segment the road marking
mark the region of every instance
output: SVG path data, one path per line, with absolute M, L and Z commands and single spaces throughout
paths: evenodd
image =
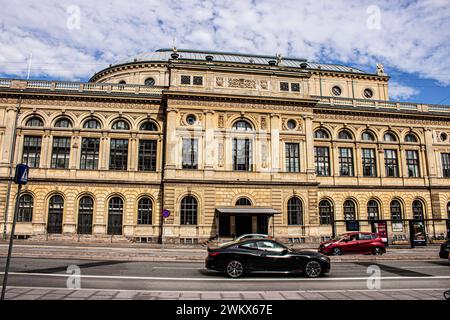
M 149 293 L 174 293 L 174 292 L 183 294 L 192 293 L 202 294 L 209 293 L 225 294 L 242 293 L 264 293 L 268 292 L 291 293 L 311 293 L 334 292 L 340 292 L 344 293 L 353 292 L 384 292 L 407 291 L 445 291 L 449 288 L 427 288 L 397 289 L 360 289 L 338 290 L 290 290 L 284 291 L 276 290 L 268 291 L 270 290 L 260 291 L 188 291 L 168 290 L 143 290 L 121 289 L 105 289 L 85 288 L 73 289 L 54 287 L 42 287 L 12 286 L 8 286 L 8 289 L 19 289 L 42 290 L 56 290 L 75 291 L 73 292 L 82 291 L 126 292 Z
M 280 281 L 289 281 L 293 282 L 310 281 L 367 281 L 368 277 L 358 277 L 336 278 L 317 278 L 313 279 L 279 278 L 258 278 L 246 279 L 210 278 L 181 278 L 159 277 L 150 277 L 128 276 L 114 276 L 92 275 L 80 275 L 79 278 L 106 279 L 131 280 L 153 280 L 176 281 L 208 281 L 215 282 L 219 281 L 236 282 L 257 282 Z M 10 272 L 9 275 L 36 277 L 75 277 L 70 274 L 56 274 L 36 273 L 32 273 Z M 450 279 L 450 276 L 431 276 L 427 277 L 379 277 L 383 280 L 416 280 L 425 279 L 429 280 Z M 2 271 L 0 274 L 5 274 Z

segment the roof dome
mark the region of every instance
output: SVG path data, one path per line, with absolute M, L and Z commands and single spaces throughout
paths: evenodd
M 210 60 L 217 62 L 222 62 L 261 65 L 269 65 L 269 61 L 277 60 L 278 57 L 274 56 L 269 56 L 245 54 L 209 51 L 187 50 L 182 50 L 180 49 L 176 51 L 179 55 L 178 60 L 183 60 L 206 61 L 208 56 Z M 282 58 L 281 61 L 280 66 L 291 68 L 313 69 L 328 71 L 332 71 L 352 73 L 367 73 L 355 68 L 334 64 L 329 64 L 309 62 L 305 59 L 295 58 Z M 143 53 L 120 61 L 113 65 L 114 66 L 136 63 L 149 62 L 166 62 L 172 59 L 171 56 L 174 51 L 171 49 L 160 49 L 154 52 Z

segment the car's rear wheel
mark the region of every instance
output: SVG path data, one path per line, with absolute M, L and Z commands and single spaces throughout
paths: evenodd
M 337 256 L 341 256 L 343 254 L 342 249 L 338 248 L 334 248 L 332 251 L 332 255 Z
M 372 253 L 374 254 L 372 255 L 382 255 L 383 253 L 382 249 L 378 247 L 376 247 L 377 248 L 374 248 Z
M 307 262 L 304 268 L 304 272 L 307 277 L 311 278 L 315 278 L 319 277 L 322 273 L 322 267 L 320 263 L 316 260 L 311 260 Z
M 233 260 L 229 261 L 226 268 L 226 272 L 229 277 L 233 278 L 237 278 L 241 277 L 244 273 L 244 266 L 241 261 L 236 260 Z

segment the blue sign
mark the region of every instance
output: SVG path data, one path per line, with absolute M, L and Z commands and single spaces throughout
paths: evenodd
M 169 210 L 164 210 L 163 213 L 162 212 L 164 218 L 168 218 L 170 215 L 171 214 Z
M 20 164 L 16 166 L 16 168 L 14 180 L 15 183 L 21 185 L 25 185 L 28 183 L 28 179 L 29 167 L 26 165 L 24 164 Z

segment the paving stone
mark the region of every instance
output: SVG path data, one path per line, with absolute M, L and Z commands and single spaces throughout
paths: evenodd
M 245 299 L 254 299 L 258 300 L 262 299 L 261 295 L 258 293 L 243 292 L 242 295 L 244 300 Z
M 44 295 L 39 298 L 38 300 L 61 300 L 66 296 L 64 295 L 65 296 L 59 295 L 51 295 L 47 294 L 49 295 Z
M 98 295 L 94 295 L 90 297 L 89 296 L 88 300 L 110 300 L 113 298 L 110 296 Z
M 321 292 L 322 295 L 328 299 L 333 300 L 348 300 L 349 298 L 347 296 L 340 292 L 339 293 L 333 292 Z
M 34 289 L 29 292 L 27 292 L 27 294 L 31 294 L 42 295 L 46 294 L 54 290 L 48 289 Z
M 305 298 L 299 294 L 301 293 L 295 292 L 283 292 L 281 293 L 280 293 L 285 299 L 290 300 L 302 300 Z
M 262 297 L 266 300 L 285 300 L 285 299 L 280 293 L 276 292 L 264 292 L 263 294 L 262 292 Z
M 323 300 L 327 298 L 322 295 L 323 294 L 312 292 L 303 292 L 299 293 L 304 299 L 313 300 Z
M 215 299 L 222 299 L 221 295 L 220 293 L 216 293 L 208 292 L 206 293 L 202 293 L 201 295 L 202 299 L 210 300 Z
M 7 289 L 7 292 L 10 293 L 26 293 L 31 291 L 34 289 L 26 288 L 13 288 L 11 289 Z
M 223 292 L 221 295 L 223 299 L 241 299 L 242 297 L 240 293 L 238 292 L 228 293 L 230 292 Z
M 20 296 L 13 300 L 36 300 L 40 298 L 42 296 L 40 295 L 31 295 L 25 294 Z
M 194 300 L 194 299 L 196 300 L 201 299 L 201 295 L 196 293 L 182 293 L 180 297 L 180 299 L 185 300 L 190 300 L 190 299 Z
M 68 296 L 70 298 L 86 298 L 91 296 L 97 292 L 98 291 L 91 290 L 93 291 L 83 290 L 72 291 Z
M 121 291 L 123 292 L 119 292 L 114 298 L 115 299 L 129 299 L 135 297 L 137 294 L 137 292 L 129 291 Z

